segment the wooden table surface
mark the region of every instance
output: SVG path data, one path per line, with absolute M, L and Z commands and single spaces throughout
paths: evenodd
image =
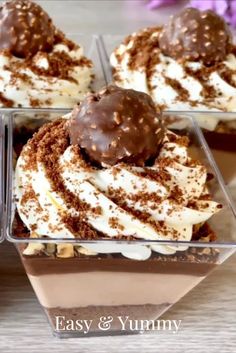
M 182 320 L 182 327 L 177 334 L 163 332 L 136 336 L 74 339 L 62 340 L 57 339 L 52 336 L 45 317 L 38 303 L 20 264 L 18 257 L 12 244 L 5 243 L 0 246 L 0 353 L 6 353 L 10 352 L 28 353 L 92 352 L 96 353 L 139 352 L 180 352 L 197 353 L 236 352 L 236 255 L 230 259 L 171 309 L 163 318 L 170 319 Z M 68 33 L 82 32 L 87 33 L 100 33 L 123 34 L 148 25 L 164 23 L 171 11 L 175 11 L 177 7 L 167 8 L 153 13 L 144 8 L 145 1 L 120 1 L 112 0 L 102 1 L 98 0 L 76 1 L 54 1 L 39 1 L 52 16 L 59 27 Z

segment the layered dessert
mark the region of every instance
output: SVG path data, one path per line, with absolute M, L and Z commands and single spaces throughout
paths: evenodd
M 150 95 L 158 107 L 162 106 L 165 110 L 205 112 L 196 116 L 200 125 L 204 129 L 208 141 L 213 148 L 230 151 L 236 151 L 236 117 L 232 114 L 209 115 L 207 112 L 236 112 L 236 52 L 229 27 L 222 18 L 211 10 L 203 11 L 192 8 L 188 8 L 171 17 L 167 25 L 160 27 L 146 28 L 130 35 L 115 49 L 111 56 L 110 60 L 113 71 L 114 82 L 121 87 L 138 89 Z
M 147 94 L 114 86 L 109 86 L 97 93 L 88 95 L 83 102 L 75 107 L 70 116 L 63 117 L 42 126 L 25 145 L 19 155 L 15 172 L 15 196 L 17 211 L 13 226 L 15 237 L 28 238 L 27 244 L 17 246 L 28 276 L 42 306 L 46 311 L 55 331 L 61 334 L 74 333 L 84 335 L 75 324 L 80 320 L 92 320 L 90 333 L 104 334 L 99 322 L 104 319 L 110 320 L 111 326 L 107 332 L 123 332 L 121 318 L 128 316 L 130 320 L 144 320 L 147 328 L 150 323 L 203 279 L 218 263 L 218 251 L 214 248 L 206 247 L 217 238 L 207 221 L 222 209 L 222 205 L 214 201 L 209 193 L 207 168 L 198 160 L 191 157 L 188 137 L 177 135 L 163 127 L 161 116 L 151 98 Z M 206 246 L 201 248 L 191 245 L 191 241 L 205 242 Z M 33 242 L 29 239 L 39 239 Z
M 0 7 L 0 107 L 9 107 L 72 108 L 91 88 L 91 84 L 93 77 L 93 65 L 91 61 L 84 56 L 83 48 L 77 44 L 68 39 L 60 30 L 56 28 L 48 14 L 37 4 L 29 0 L 13 0 L 4 2 Z

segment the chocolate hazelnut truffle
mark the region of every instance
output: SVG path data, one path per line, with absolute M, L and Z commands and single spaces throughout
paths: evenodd
M 160 119 L 160 113 L 157 113 L 156 107 L 151 98 L 147 94 L 130 89 L 124 89 L 114 86 L 109 86 L 98 93 L 88 95 L 80 105 L 74 108 L 70 125 L 70 136 L 72 144 L 78 144 L 91 160 L 103 166 L 111 166 L 120 162 L 124 162 L 142 166 L 158 154 L 159 146 L 163 136 L 163 131 Z
M 6 1 L 0 8 L 0 49 L 7 49 L 14 55 L 21 58 L 25 58 L 33 55 L 40 51 L 47 51 L 51 50 L 54 40 L 54 35 L 55 29 L 51 19 L 43 9 L 39 5 L 28 0 L 13 0 L 11 1 Z
M 203 11 L 193 8 L 188 8 L 172 17 L 168 23 L 164 26 L 159 38 L 159 46 L 163 53 L 175 59 L 180 60 L 195 61 L 202 60 L 207 66 L 224 60 L 229 51 L 231 46 L 232 38 L 229 28 L 224 19 L 211 10 Z

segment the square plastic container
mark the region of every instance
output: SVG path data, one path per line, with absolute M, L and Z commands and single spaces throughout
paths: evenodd
M 95 78 L 93 82 L 91 87 L 93 91 L 96 91 L 102 88 L 106 83 L 107 82 L 104 75 L 103 67 L 100 55 L 100 50 L 98 49 L 99 43 L 99 36 L 97 35 L 90 35 L 75 33 L 71 34 L 66 34 L 67 37 L 84 48 L 84 55 L 89 58 L 93 62 L 94 66 L 94 70 Z
M 47 315 L 54 334 L 60 337 L 79 337 L 136 333 L 146 331 L 154 321 L 206 277 L 211 271 L 222 264 L 228 257 L 234 253 L 236 244 L 236 212 L 230 197 L 204 138 L 195 121 L 191 116 L 181 114 L 177 115 L 179 133 L 188 135 L 191 142 L 191 154 L 201 160 L 208 167 L 208 171 L 214 176 L 209 182 L 209 189 L 214 200 L 219 202 L 224 206 L 221 212 L 210 219 L 208 224 L 218 239 L 212 242 L 206 237 L 198 241 L 186 242 L 166 241 L 122 240 L 98 240 L 33 238 L 29 240 L 27 232 L 17 218 L 13 187 L 14 180 L 15 154 L 19 154 L 21 148 L 32 133 L 29 128 L 36 129 L 47 121 L 63 115 L 67 111 L 43 111 L 44 118 L 35 118 L 38 111 L 12 111 L 9 115 L 8 121 L 7 202 L 7 236 L 8 240 L 15 243 L 29 279 L 38 298 Z M 152 246 L 171 249 L 174 253 L 169 255 L 153 254 L 145 260 L 137 260 L 126 257 L 119 254 L 124 247 L 129 254 L 147 250 Z M 98 254 L 81 251 L 83 245 L 105 248 L 110 246 L 116 249 L 117 254 Z M 144 325 L 133 331 L 131 326 L 136 320 Z M 28 255 L 24 250 L 29 245 L 37 251 Z M 72 256 L 65 257 L 65 247 L 72 249 Z M 27 127 L 28 134 L 21 134 L 23 124 Z M 122 325 L 127 316 L 129 317 L 127 325 Z M 37 125 L 32 125 L 32 121 Z
M 182 111 L 183 114 L 190 113 L 196 119 L 204 134 L 206 140 L 212 151 L 214 157 L 221 171 L 225 181 L 230 187 L 230 189 L 236 200 L 236 167 L 232 167 L 236 164 L 236 112 L 232 113 L 220 112 L 187 112 Z M 113 81 L 112 70 L 110 63 L 110 56 L 116 47 L 120 45 L 124 39 L 124 36 L 116 35 L 104 35 L 98 37 L 98 45 L 106 80 L 109 84 Z
M 221 172 L 225 182 L 230 192 L 235 203 L 236 203 L 236 134 L 231 134 L 220 132 L 211 131 L 206 129 L 202 129 L 202 132 L 211 150 L 213 156 Z M 193 116 L 200 127 L 204 122 L 212 119 L 216 119 L 221 121 L 225 121 L 232 118 L 232 119 L 236 118 L 236 113 L 230 113 L 224 112 L 220 113 L 208 112 L 191 112 L 191 116 Z M 176 115 L 176 112 L 166 112 L 166 120 L 169 124 L 172 119 L 173 123 L 171 125 L 173 128 L 178 127 L 175 122 L 175 118 L 171 118 Z M 188 114 L 188 112 L 177 112 L 180 114 Z
M 232 151 L 236 152 L 236 133 L 232 138 L 232 134 L 228 132 L 223 132 L 223 127 L 218 128 L 221 130 L 215 137 L 215 132 L 219 132 L 216 129 L 217 122 L 228 123 L 233 125 L 232 129 L 236 130 L 236 112 L 232 113 L 199 111 L 199 112 L 194 111 L 190 113 L 196 118 L 199 125 L 203 130 L 207 132 L 206 137 L 211 147 L 217 149 L 228 151 Z M 123 41 L 125 37 L 120 35 L 100 35 L 97 40 L 98 48 L 101 59 L 106 80 L 109 84 L 113 81 L 112 68 L 110 64 L 110 57 L 115 48 L 119 46 Z M 221 135 L 221 140 L 217 139 Z M 183 111 L 182 111 L 181 113 L 187 113 Z M 214 118 L 214 124 L 212 122 Z

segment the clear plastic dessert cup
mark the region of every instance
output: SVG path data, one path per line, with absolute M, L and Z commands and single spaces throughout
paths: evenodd
M 224 112 L 217 112 L 197 111 L 194 109 L 191 114 L 196 120 L 202 129 L 206 140 L 212 151 L 214 157 L 221 171 L 226 183 L 230 185 L 232 191 L 236 190 L 236 167 L 232 167 L 236 164 L 236 113 Z M 103 69 L 105 76 L 107 82 L 111 83 L 113 80 L 112 68 L 110 64 L 110 57 L 115 48 L 119 46 L 124 41 L 124 36 L 116 35 L 104 35 L 99 37 L 98 42 L 100 56 L 102 59 Z M 180 113 L 190 113 L 186 112 L 181 111 Z
M 202 132 L 209 147 L 210 147 L 213 157 L 216 162 L 233 198 L 234 202 L 236 202 L 236 133 L 236 129 L 234 133 L 225 132 L 222 130 L 218 131 L 210 130 L 202 127 Z M 216 120 L 219 121 L 236 122 L 236 113 L 223 112 L 219 113 L 209 112 L 191 112 L 192 117 L 196 120 L 200 127 L 203 126 L 206 121 Z M 166 112 L 166 122 L 174 127 L 178 128 L 178 122 L 176 126 L 174 117 L 176 112 Z M 184 114 L 189 112 L 179 112 L 179 114 Z
M 189 115 L 175 114 L 179 123 L 178 132 L 189 136 L 191 142 L 190 149 L 190 154 L 203 162 L 207 166 L 209 173 L 209 189 L 214 200 L 222 204 L 223 208 L 219 213 L 213 216 L 207 224 L 199 226 L 196 230 L 198 237 L 191 242 L 169 241 L 121 240 L 86 240 L 75 238 L 52 239 L 48 237 L 34 238 L 29 238 L 29 234 L 17 214 L 13 188 L 15 160 L 25 142 L 40 125 L 44 124 L 46 119 L 37 119 L 38 126 L 32 125 L 32 131 L 29 122 L 25 121 L 26 117 L 33 120 L 37 111 L 13 111 L 9 113 L 8 124 L 8 154 L 7 169 L 8 173 L 7 218 L 7 234 L 8 240 L 14 243 L 17 248 L 26 272 L 39 301 L 46 313 L 54 334 L 60 337 L 80 337 L 121 334 L 129 334 L 147 331 L 153 326 L 153 322 L 207 276 L 211 271 L 219 266 L 230 256 L 234 253 L 236 245 L 236 213 L 231 198 L 226 189 L 221 176 L 203 136 L 194 119 Z M 83 246 L 92 244 L 104 249 L 113 248 L 112 253 L 85 251 Z M 140 260 L 135 254 L 149 249 L 154 246 L 156 251 L 144 260 Z M 55 111 L 53 115 L 50 109 L 50 119 L 54 119 L 66 113 L 65 111 Z M 170 254 L 163 255 L 157 251 L 162 248 Z M 27 127 L 22 135 L 22 119 Z M 125 246 L 126 258 L 119 253 Z
M 92 61 L 94 66 L 93 71 L 95 76 L 91 86 L 91 91 L 96 91 L 102 88 L 106 83 L 106 81 L 104 75 L 103 68 L 100 56 L 100 50 L 98 49 L 99 43 L 98 45 L 99 37 L 99 36 L 95 34 L 93 35 L 88 35 L 80 33 L 70 33 L 65 35 L 67 36 L 67 37 L 77 44 L 83 47 L 84 51 L 84 55 Z

